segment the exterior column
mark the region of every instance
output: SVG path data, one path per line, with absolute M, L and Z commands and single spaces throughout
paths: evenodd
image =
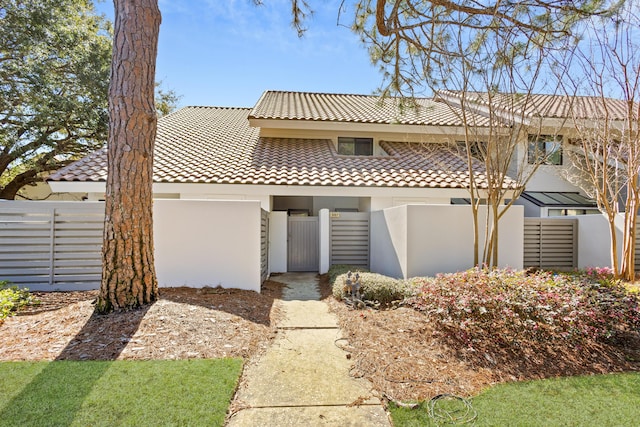
M 319 218 L 319 273 L 324 274 L 328 272 L 330 260 L 330 222 L 329 209 L 321 209 L 318 214 Z

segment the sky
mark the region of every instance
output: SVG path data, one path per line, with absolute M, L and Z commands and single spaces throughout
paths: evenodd
M 265 90 L 273 90 L 342 93 L 371 94 L 382 84 L 382 75 L 371 62 L 366 49 L 357 36 L 344 26 L 337 25 L 340 0 L 325 0 L 309 1 L 315 12 L 306 22 L 307 31 L 301 39 L 291 24 L 290 0 L 264 0 L 262 5 L 256 6 L 253 0 L 158 0 L 162 16 L 157 59 L 156 80 L 162 80 L 164 89 L 171 89 L 182 96 L 178 106 L 198 105 L 240 107 L 252 107 Z M 96 10 L 113 20 L 113 2 L 107 0 L 96 3 Z M 350 25 L 349 16 L 343 15 L 341 24 Z

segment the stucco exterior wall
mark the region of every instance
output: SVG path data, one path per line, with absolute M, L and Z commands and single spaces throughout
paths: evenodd
M 597 267 L 612 267 L 611 256 L 611 241 L 608 222 L 606 215 L 582 215 L 573 217 L 579 220 L 578 233 L 578 264 L 579 268 Z M 622 232 L 624 219 L 623 214 L 619 214 L 615 220 L 618 257 L 619 262 L 622 254 Z
M 458 205 L 407 205 L 372 213 L 371 230 L 371 270 L 395 277 L 433 276 L 438 273 L 455 272 L 473 267 L 473 226 L 470 206 Z M 499 263 L 501 267 L 523 268 L 523 207 L 513 205 L 500 221 L 499 250 Z M 484 223 L 485 216 L 483 212 L 479 216 L 480 224 Z
M 207 286 L 244 289 L 259 292 L 261 283 L 260 272 L 260 203 L 255 201 L 157 200 L 154 203 L 154 229 L 156 270 L 160 286 L 178 286 L 201 287 Z
M 407 205 L 376 211 L 371 213 L 370 231 L 370 270 L 382 274 L 393 277 L 406 277 L 408 240 L 407 229 Z
M 269 255 L 270 273 L 281 273 L 287 271 L 287 245 L 288 219 L 287 212 L 270 212 L 269 227 Z

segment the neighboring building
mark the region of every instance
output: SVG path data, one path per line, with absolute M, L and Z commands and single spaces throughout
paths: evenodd
M 56 193 L 52 192 L 49 184 L 43 180 L 32 184 L 26 185 L 20 189 L 16 195 L 16 200 L 27 200 L 40 201 L 44 200 L 55 201 L 81 201 L 86 199 L 86 194 L 80 193 L 72 193 L 68 192 Z

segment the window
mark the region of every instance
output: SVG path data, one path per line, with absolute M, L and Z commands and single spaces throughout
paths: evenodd
M 597 209 L 585 209 L 565 208 L 560 209 L 548 209 L 548 217 L 555 216 L 572 216 L 581 215 L 600 214 L 600 211 Z
M 562 165 L 562 136 L 558 135 L 529 135 L 528 159 L 528 163 L 531 164 Z
M 373 138 L 360 138 L 342 137 L 338 137 L 338 154 L 342 155 L 369 156 L 373 155 Z
M 486 160 L 485 159 L 485 155 L 487 151 L 487 145 L 488 145 L 486 141 L 469 141 L 470 150 L 472 157 L 482 161 Z M 462 155 L 466 157 L 467 149 L 467 145 L 465 141 L 456 141 L 458 152 Z

